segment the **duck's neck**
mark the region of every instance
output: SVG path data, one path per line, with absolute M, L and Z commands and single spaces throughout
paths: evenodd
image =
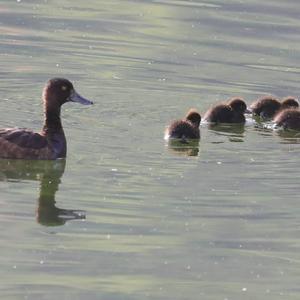
M 45 134 L 58 133 L 62 131 L 63 131 L 61 122 L 60 113 L 60 107 L 52 108 L 54 107 L 48 107 L 46 106 L 44 111 L 45 117 L 43 128 L 43 131 Z
M 62 126 L 61 122 L 60 113 L 61 110 L 60 107 L 61 106 L 53 107 L 45 105 L 45 119 L 42 131 L 42 134 L 46 136 L 55 154 L 55 158 L 62 158 L 66 157 L 66 153 L 67 149 L 66 140 Z

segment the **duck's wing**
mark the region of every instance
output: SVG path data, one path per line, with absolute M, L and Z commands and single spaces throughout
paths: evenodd
M 10 129 L 0 129 L 0 138 L 5 140 L 14 145 L 23 148 L 40 149 L 47 146 L 47 140 L 45 137 L 38 133 L 30 131 L 26 129 L 12 128 L 8 128 Z
M 20 128 L 5 128 L 0 130 L 0 157 L 5 158 L 10 158 L 33 159 L 52 159 L 49 157 L 49 146 L 46 137 L 40 134 L 26 129 Z

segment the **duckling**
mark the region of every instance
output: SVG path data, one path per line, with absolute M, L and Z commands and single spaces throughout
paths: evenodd
M 199 139 L 200 137 L 200 133 L 199 126 L 201 121 L 201 117 L 199 113 L 194 109 L 190 109 L 184 119 L 180 120 L 173 121 L 167 128 L 165 132 L 165 139 L 180 139 L 184 141 L 187 139 Z
M 210 108 L 205 114 L 203 119 L 208 122 L 215 123 L 245 123 L 245 118 L 244 113 L 248 112 L 247 111 L 247 106 L 243 99 L 238 97 L 234 97 L 225 103 L 221 104 L 218 104 Z
M 262 118 L 263 119 L 271 119 L 280 111 L 287 108 L 295 108 L 299 107 L 299 103 L 296 98 L 290 96 L 285 98 L 280 101 L 276 98 L 272 96 L 265 96 L 258 99 L 253 103 L 251 104 L 250 108 L 254 116 L 258 116 Z
M 298 99 L 292 96 L 288 96 L 284 98 L 283 98 L 281 102 L 281 109 L 294 108 L 296 109 L 299 108 L 299 104 Z
M 287 129 L 300 131 L 300 110 L 292 108 L 288 108 L 290 109 L 285 109 L 281 111 L 277 114 L 273 120 L 276 126 L 276 127 L 280 127 L 284 129 Z

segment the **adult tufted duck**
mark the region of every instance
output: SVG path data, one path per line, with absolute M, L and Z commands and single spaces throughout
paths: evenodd
M 8 128 L 0 129 L 0 158 L 21 159 L 30 159 L 53 160 L 66 157 L 67 148 L 65 135 L 62 127 L 60 115 L 62 105 L 67 102 L 77 102 L 85 105 L 92 104 L 92 102 L 84 98 L 77 93 L 69 80 L 61 78 L 54 78 L 49 80 L 43 91 L 43 98 L 45 119 L 41 133 L 34 132 L 26 129 L 14 128 Z

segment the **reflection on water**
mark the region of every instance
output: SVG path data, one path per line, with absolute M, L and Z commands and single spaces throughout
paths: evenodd
M 277 128 L 275 124 L 273 122 L 269 121 L 267 122 L 260 122 L 255 125 L 254 129 L 259 135 L 266 136 L 276 136 L 280 137 L 281 141 L 281 143 L 286 144 L 299 144 L 300 142 L 300 132 L 295 130 L 289 130 L 281 128 Z
M 2 159 L 0 162 L 0 179 L 10 181 L 20 181 L 35 180 L 40 182 L 38 202 L 36 213 L 37 222 L 45 226 L 57 226 L 65 224 L 65 221 L 77 219 L 85 219 L 85 213 L 84 211 L 69 209 L 61 209 L 55 206 L 55 195 L 59 188 L 59 184 L 61 183 L 61 178 L 64 173 L 66 162 L 64 159 L 55 161 L 40 161 L 18 160 L 8 160 Z
M 173 139 L 169 139 L 167 145 L 169 152 L 176 155 L 185 156 L 198 156 L 199 154 L 199 140 L 189 140 L 185 141 Z
M 276 130 L 277 135 L 281 138 L 281 142 L 285 144 L 299 144 L 300 142 L 300 133 L 299 131 L 289 130 Z
M 243 135 L 245 131 L 244 125 L 238 124 L 209 124 L 209 129 L 213 130 L 220 133 L 221 134 L 225 134 L 229 133 L 230 134 L 234 134 L 238 136 L 243 136 Z
M 216 135 L 228 137 L 229 142 L 244 142 L 244 135 L 245 129 L 244 124 L 227 124 L 223 123 L 225 124 L 208 124 L 208 128 L 213 131 Z M 218 142 L 214 142 L 216 143 L 220 143 L 219 140 Z

